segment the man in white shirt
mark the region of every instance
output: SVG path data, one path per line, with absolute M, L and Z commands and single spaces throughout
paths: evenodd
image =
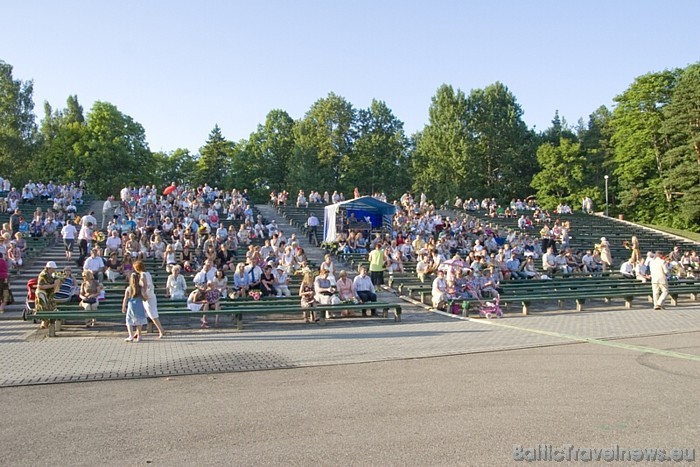
M 75 226 L 69 219 L 61 230 L 61 234 L 64 242 L 65 251 L 65 255 L 67 259 L 71 259 L 72 255 L 72 252 L 76 237 L 78 232 Z
M 626 261 L 621 264 L 619 272 L 621 273 L 623 277 L 633 279 L 635 278 L 635 268 L 631 261 L 628 258 Z
M 556 258 L 553 252 L 553 247 L 548 247 L 545 254 L 542 257 L 542 267 L 545 272 L 549 277 L 553 276 L 556 269 Z
M 107 200 L 104 202 L 102 210 L 102 218 L 101 229 L 104 229 L 105 223 L 110 221 L 114 215 L 114 207 L 112 204 L 114 197 L 110 195 Z
M 193 280 L 194 284 L 198 287 L 204 287 L 210 282 L 214 280 L 216 275 L 216 270 L 213 266 L 211 260 L 206 260 L 203 265 L 201 270 L 196 274 Z
M 666 260 L 661 251 L 657 251 L 655 257 L 650 261 L 649 268 L 651 278 L 652 290 L 654 306 L 654 310 L 660 310 L 664 309 L 664 302 L 668 295 L 668 268 Z
M 316 216 L 312 211 L 307 221 L 307 225 L 309 228 L 308 239 L 309 237 L 309 242 L 313 244 L 313 239 L 315 239 L 317 234 L 318 227 L 320 223 L 319 219 Z
M 92 226 L 96 226 L 97 224 L 96 218 L 94 216 L 94 211 L 90 211 L 90 213 L 86 215 L 81 218 L 81 226 L 85 226 L 89 224 L 92 224 Z
M 356 295 L 359 301 L 363 303 L 372 302 L 376 302 L 377 298 L 376 291 L 371 279 L 367 274 L 367 270 L 364 266 L 360 268 L 360 273 L 354 278 L 353 283 Z M 366 317 L 366 310 L 362 309 L 362 315 Z M 372 309 L 371 314 L 376 316 L 376 310 Z
M 80 256 L 77 262 L 81 263 L 88 255 L 88 253 L 92 239 L 93 232 L 92 228 L 94 224 L 90 223 L 83 225 L 80 230 L 78 235 Z
M 105 244 L 105 257 L 109 257 L 112 252 L 116 253 L 120 256 L 122 255 L 122 251 L 121 247 L 122 245 L 122 241 L 116 229 L 111 232 L 111 236 L 107 238 Z
M 83 265 L 83 271 L 89 270 L 93 272 L 95 278 L 102 282 L 103 282 L 104 278 L 105 265 L 104 261 L 102 257 L 98 256 L 98 249 L 92 249 L 89 257 L 85 261 Z

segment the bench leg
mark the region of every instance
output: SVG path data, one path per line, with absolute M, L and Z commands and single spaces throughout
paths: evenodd
M 627 309 L 631 309 L 632 307 L 632 305 L 633 297 L 626 297 L 624 298 L 625 302 L 625 308 Z
M 420 300 L 422 304 L 425 304 L 425 298 L 427 294 L 426 294 L 422 292 L 420 294 Z
M 326 311 L 319 311 L 318 314 L 317 319 L 319 320 L 318 323 L 323 326 L 326 324 Z
M 55 320 L 55 330 L 59 332 L 62 330 L 63 320 Z
M 528 315 L 529 313 L 529 307 L 530 303 L 525 301 L 523 301 L 522 304 L 522 314 L 524 315 Z
M 394 318 L 395 322 L 400 322 L 401 320 L 401 315 L 402 311 L 400 306 L 396 306 L 395 309 L 395 313 Z
M 576 310 L 580 312 L 581 311 L 583 311 L 583 306 L 585 302 L 585 299 L 576 299 Z
M 243 328 L 242 318 L 242 314 L 238 313 L 239 314 L 235 314 L 235 321 L 236 327 L 239 331 L 240 330 Z
M 678 306 L 678 294 L 670 294 L 669 296 L 672 306 Z
M 388 308 L 384 308 L 382 312 L 383 319 L 384 318 L 388 318 L 389 316 L 389 310 Z
M 56 320 L 48 320 L 49 324 L 48 325 L 48 336 L 51 337 L 55 337 L 56 335 L 56 324 L 55 326 Z
M 564 307 L 564 301 L 562 300 L 558 300 L 557 302 L 560 309 L 563 309 Z

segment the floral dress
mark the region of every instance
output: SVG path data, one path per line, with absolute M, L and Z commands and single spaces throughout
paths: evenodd
M 40 289 L 39 287 L 46 285 L 54 285 L 55 279 L 53 275 L 48 273 L 49 272 L 45 269 L 39 274 L 38 278 L 36 294 L 36 301 L 35 308 L 37 313 L 44 311 L 53 311 L 57 309 L 57 306 L 55 298 L 55 288 Z

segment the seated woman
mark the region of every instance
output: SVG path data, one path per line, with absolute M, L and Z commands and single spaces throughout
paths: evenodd
M 314 281 L 315 301 L 321 305 L 339 304 L 340 300 L 337 294 L 337 288 L 332 283 L 329 278 L 329 274 L 328 269 L 321 268 L 318 275 Z M 329 318 L 333 317 L 332 313 L 326 312 L 326 317 Z
M 220 310 L 220 304 L 221 294 L 219 290 L 218 290 L 214 281 L 209 281 L 206 286 L 206 289 L 204 293 L 207 302 L 208 310 Z M 206 315 L 203 315 L 202 319 L 202 323 L 203 327 L 207 327 Z M 218 326 L 218 321 L 219 317 L 217 313 L 215 316 L 215 326 Z
M 84 270 L 82 274 L 83 281 L 80 287 L 80 291 L 79 295 L 81 300 L 80 305 L 87 311 L 93 311 L 97 310 L 99 303 L 98 298 L 102 290 L 101 284 L 96 280 L 92 271 L 88 270 Z M 93 319 L 86 324 L 90 325 L 94 325 L 95 320 Z
M 195 288 L 189 295 L 187 299 L 187 306 L 189 310 L 195 312 L 204 311 L 208 311 L 208 303 L 207 299 L 205 295 L 205 290 L 199 288 Z M 203 328 L 208 326 L 204 317 L 200 320 Z
M 121 262 L 118 257 L 117 252 L 112 252 L 106 262 L 105 267 L 105 274 L 107 279 L 111 282 L 115 282 L 123 273 L 123 266 Z
M 245 263 L 240 263 L 236 266 L 236 270 L 233 275 L 233 281 L 231 298 L 241 298 L 246 297 L 247 293 L 249 289 L 249 275 L 245 271 Z
M 219 291 L 222 298 L 225 298 L 229 296 L 228 284 L 228 280 L 223 270 L 221 269 L 217 269 L 213 280 L 215 288 Z
M 272 271 L 272 265 L 269 264 L 265 266 L 261 279 L 260 288 L 263 296 L 272 296 L 276 295 L 275 284 L 275 277 Z
M 166 296 L 170 297 L 173 300 L 185 300 L 186 296 L 186 290 L 187 288 L 185 278 L 180 274 L 181 268 L 178 264 L 172 267 L 172 271 L 167 280 L 166 285 Z
M 433 308 L 439 309 L 442 303 L 446 302 L 447 298 L 447 283 L 445 277 L 445 272 L 442 270 L 437 270 L 437 277 L 433 280 L 432 289 L 432 293 L 431 295 Z

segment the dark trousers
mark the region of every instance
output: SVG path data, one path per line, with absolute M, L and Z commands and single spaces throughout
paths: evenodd
M 376 287 L 384 284 L 384 282 L 383 271 L 371 271 L 370 274 L 371 280 L 374 286 Z
M 82 238 L 79 242 L 79 251 L 80 255 L 79 260 L 80 261 L 84 260 L 88 255 L 88 241 Z
M 377 296 L 375 293 L 368 291 L 358 291 L 357 294 L 361 302 L 365 303 L 370 302 L 376 302 L 377 300 Z M 375 313 L 376 309 L 372 309 L 370 312 Z M 366 311 L 364 308 L 362 311 L 364 314 Z

